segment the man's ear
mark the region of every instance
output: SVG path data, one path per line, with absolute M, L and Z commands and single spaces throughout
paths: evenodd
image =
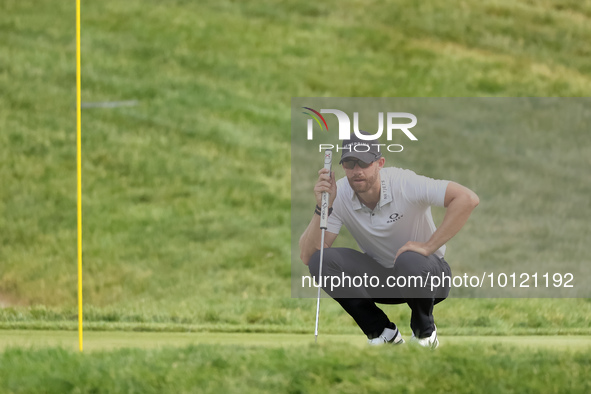
M 385 163 L 385 159 L 386 158 L 382 157 L 378 160 L 378 165 L 379 169 L 383 168 Z

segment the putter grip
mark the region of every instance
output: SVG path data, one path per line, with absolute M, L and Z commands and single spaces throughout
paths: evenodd
M 322 193 L 321 204 L 320 227 L 322 229 L 327 229 L 328 213 L 328 209 L 329 195 L 326 191 Z M 330 175 L 332 160 L 332 150 L 325 150 L 324 157 L 324 168 L 329 170 Z

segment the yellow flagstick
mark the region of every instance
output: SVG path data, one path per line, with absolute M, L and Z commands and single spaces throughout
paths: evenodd
M 77 86 L 77 229 L 78 251 L 78 321 L 79 343 L 79 348 L 82 353 L 83 349 L 83 320 L 82 297 L 82 199 L 81 176 L 81 65 L 80 42 L 80 0 L 76 0 L 76 40 L 77 62 L 76 78 Z

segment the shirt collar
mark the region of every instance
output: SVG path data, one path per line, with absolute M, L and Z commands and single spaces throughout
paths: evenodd
M 391 202 L 392 202 L 392 195 L 388 187 L 386 180 L 381 176 L 381 191 L 379 205 L 381 207 Z
M 392 195 L 389 189 L 386 181 L 382 175 L 383 175 L 380 170 L 380 183 L 381 181 L 380 200 L 378 204 L 380 208 L 388 203 L 392 202 Z M 362 204 L 354 191 L 352 191 L 352 197 L 351 197 L 353 209 L 358 210 L 365 208 L 369 209 Z

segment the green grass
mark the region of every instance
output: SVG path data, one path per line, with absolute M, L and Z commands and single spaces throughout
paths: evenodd
M 303 333 L 314 333 L 316 301 L 311 299 L 270 298 L 257 303 L 251 302 L 238 303 L 234 310 L 223 310 L 216 314 L 212 312 L 204 317 L 199 311 L 193 314 L 187 312 L 153 309 L 149 312 L 115 307 L 100 308 L 88 306 L 85 313 L 85 326 L 87 330 L 173 331 L 180 332 L 191 331 Z M 435 311 L 436 321 L 442 335 L 591 335 L 591 302 L 587 299 L 450 299 L 438 305 Z M 77 329 L 77 309 L 49 308 L 41 305 L 27 308 L 0 308 L 0 329 Z M 338 303 L 324 298 L 321 304 L 321 332 L 329 334 L 362 334 L 350 317 L 342 312 Z M 383 305 L 384 309 L 388 315 L 403 331 L 408 329 L 410 318 L 410 308 L 400 305 Z
M 121 331 L 93 331 L 87 329 L 84 334 L 83 352 L 91 352 L 113 350 L 124 348 L 152 349 L 207 344 L 216 344 L 226 346 L 244 345 L 251 347 L 306 347 L 316 341 L 313 334 L 235 332 L 235 331 L 202 332 L 187 330 L 181 332 L 161 331 L 157 332 Z M 562 335 L 554 336 L 542 335 L 496 336 L 490 335 L 482 336 L 470 335 L 440 336 L 441 346 L 452 347 L 469 343 L 479 344 L 484 348 L 499 345 L 517 347 L 521 350 L 534 350 L 541 349 L 586 352 L 591 346 L 591 336 L 573 335 Z M 0 339 L 0 351 L 17 347 L 35 349 L 50 347 L 60 347 L 70 351 L 79 350 L 79 338 L 75 331 L 45 330 L 3 330 Z M 318 341 L 323 346 L 334 344 L 351 347 L 351 352 L 368 346 L 366 339 L 359 335 L 328 334 L 321 332 Z M 411 330 L 401 328 L 401 332 L 408 341 Z
M 358 1 L 300 2 L 162 1 L 95 2 L 82 5 L 82 67 L 83 101 L 138 100 L 138 107 L 83 110 L 84 276 L 85 320 L 99 327 L 111 324 L 228 327 L 243 331 L 251 328 L 300 332 L 313 327 L 314 301 L 290 299 L 290 205 L 290 98 L 305 96 L 586 96 L 590 90 L 589 9 L 584 3 L 543 2 L 468 1 L 453 10 L 437 2 L 362 3 Z M 0 91 L 0 302 L 9 308 L 0 311 L 2 327 L 62 327 L 76 321 L 75 83 L 74 4 L 43 1 L 6 1 L 0 21 Z M 463 145 L 450 134 L 429 145 L 416 157 L 402 157 L 402 164 L 423 173 L 458 180 L 480 192 L 481 204 L 468 226 L 450 245 L 449 262 L 465 265 L 491 251 L 496 262 L 523 258 L 515 238 L 524 233 L 523 247 L 538 248 L 559 236 L 559 248 L 549 248 L 550 257 L 580 262 L 587 227 L 580 228 L 588 188 L 586 134 L 574 141 L 579 150 L 556 150 L 547 134 L 523 157 L 511 147 L 520 138 L 509 136 L 496 148 L 517 171 L 503 179 L 483 178 L 469 168 L 492 163 L 485 150 L 496 137 L 494 129 L 468 136 Z M 506 334 L 516 330 L 556 333 L 588 333 L 590 309 L 588 300 L 448 300 L 437 309 L 438 325 L 453 333 L 472 331 Z M 566 210 L 571 224 L 555 231 L 531 204 L 526 221 L 496 222 L 502 211 L 501 196 L 538 195 L 544 204 L 560 199 L 564 188 L 581 209 Z M 334 302 L 323 302 L 323 330 L 336 333 L 355 333 L 359 331 Z M 523 194 L 515 188 L 524 173 L 539 168 L 550 173 L 557 166 L 568 169 L 568 175 L 558 186 L 542 182 L 544 173 L 529 177 Z M 407 307 L 388 307 L 388 314 L 402 326 L 408 323 Z M 433 155 L 434 145 L 451 154 Z M 533 131 L 523 138 L 537 138 Z
M 542 349 L 532 350 L 501 344 L 485 346 L 477 342 L 465 343 L 450 347 L 442 347 L 435 352 L 409 346 L 355 349 L 355 356 L 351 357 L 351 348 L 340 343 L 291 347 L 259 347 L 244 345 L 221 346 L 204 344 L 178 348 L 151 349 L 125 349 L 81 354 L 57 348 L 31 349 L 8 349 L 0 355 L 0 387 L 4 392 L 25 393 L 38 392 L 41 386 L 46 393 L 60 392 L 107 393 L 130 392 L 154 393 L 165 392 L 259 392 L 314 393 L 337 392 L 350 393 L 405 392 L 483 392 L 487 393 L 524 392 L 586 392 L 591 388 L 586 377 L 590 371 L 591 360 L 588 352 Z

